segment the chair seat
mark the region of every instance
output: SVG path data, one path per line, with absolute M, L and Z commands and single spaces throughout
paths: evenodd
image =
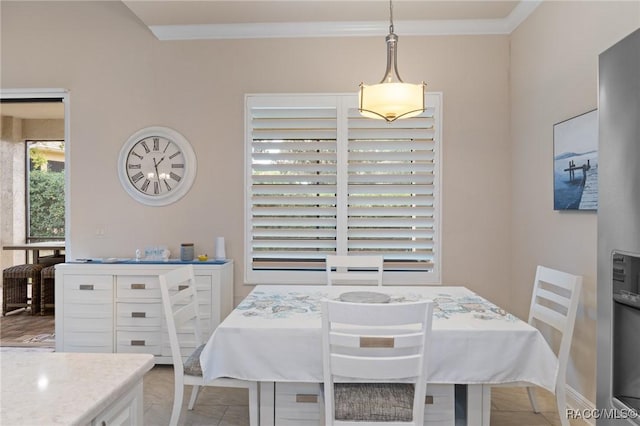
M 55 306 L 55 264 L 50 266 L 44 267 L 41 271 L 41 289 L 40 310 L 40 314 L 44 316 L 46 309 L 53 309 Z
M 206 344 L 202 344 L 190 355 L 184 363 L 184 374 L 192 376 L 196 376 L 201 377 L 203 376 L 202 368 L 200 362 L 200 355 Z
M 388 422 L 393 421 L 408 422 L 412 421 L 412 416 L 414 392 L 413 384 L 395 383 L 334 383 L 335 399 L 335 420 L 362 421 L 384 421 Z
M 22 264 L 3 269 L 3 297 L 2 314 L 5 314 L 14 308 L 26 308 L 29 306 L 27 293 L 28 281 L 31 280 L 32 289 L 31 310 L 32 315 L 40 311 L 41 271 L 44 266 L 36 264 Z

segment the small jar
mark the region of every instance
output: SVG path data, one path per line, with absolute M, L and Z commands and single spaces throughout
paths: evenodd
M 194 244 L 192 243 L 182 243 L 180 249 L 180 257 L 182 261 L 193 261 L 194 257 L 195 257 L 194 250 Z

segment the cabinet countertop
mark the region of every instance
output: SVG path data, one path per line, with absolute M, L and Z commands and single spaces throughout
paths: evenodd
M 102 411 L 124 394 L 143 378 L 144 374 L 154 366 L 154 358 L 151 354 L 75 353 L 6 352 L 2 353 L 0 365 L 2 383 L 0 424 L 12 425 L 25 424 L 70 425 L 87 424 Z
M 66 263 L 75 264 L 116 264 L 139 265 L 186 265 L 190 264 L 195 265 L 201 264 L 202 265 L 223 265 L 231 261 L 228 259 L 209 259 L 201 261 L 197 259 L 189 261 L 184 261 L 179 259 L 153 260 L 141 259 L 139 260 L 127 258 L 89 258 L 85 259 L 78 259 Z

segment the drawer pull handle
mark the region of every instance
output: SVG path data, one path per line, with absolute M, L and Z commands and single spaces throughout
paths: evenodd
M 189 286 L 187 285 L 179 285 L 178 288 L 179 291 L 182 291 L 188 289 Z
M 425 405 L 433 405 L 434 403 L 434 397 L 431 395 L 426 395 L 425 398 Z
M 296 394 L 296 403 L 317 403 L 318 401 L 318 395 L 314 394 Z
M 145 340 L 131 340 L 131 346 L 145 346 Z
M 147 286 L 143 283 L 132 283 L 130 287 L 133 290 L 144 290 L 146 287 Z
M 90 284 L 82 284 L 79 286 L 79 290 L 94 290 L 94 285 Z
M 146 318 L 146 312 L 131 312 L 131 317 L 134 318 Z

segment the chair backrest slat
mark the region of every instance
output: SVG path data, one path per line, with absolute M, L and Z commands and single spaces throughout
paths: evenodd
M 414 379 L 410 381 L 415 381 L 423 358 L 418 354 L 402 357 L 395 357 L 392 363 L 385 359 L 373 357 L 369 358 L 365 357 L 356 357 L 347 355 L 331 354 L 332 372 L 335 378 L 339 377 L 343 378 L 358 379 L 369 381 Z
M 365 284 L 372 285 L 382 285 L 384 259 L 382 255 L 328 255 L 326 258 L 326 273 L 328 285 L 340 284 L 357 285 Z
M 553 327 L 560 332 L 564 332 L 567 322 L 567 317 L 556 311 L 545 306 L 539 305 L 534 305 L 532 313 L 532 319 L 539 321 Z M 532 324 L 535 325 L 534 321 Z
M 566 309 L 568 309 L 571 303 L 570 295 L 563 295 L 547 290 L 543 288 L 538 288 L 536 292 L 536 297 L 542 300 L 546 300 L 555 304 L 563 307 Z
M 182 306 L 176 308 L 173 315 L 175 324 L 178 330 L 182 325 L 191 321 L 195 321 L 198 316 L 198 314 L 193 304 L 190 304 Z
M 410 333 L 403 335 L 394 335 L 388 330 L 371 330 L 368 336 L 355 333 L 350 333 L 346 330 L 343 332 L 331 332 L 331 342 L 335 345 L 345 347 L 363 348 L 364 347 L 388 347 L 391 345 L 396 348 L 404 348 L 419 347 L 422 343 L 422 332 Z
M 376 304 L 355 303 L 347 302 L 340 302 L 340 305 L 330 305 L 332 321 L 336 323 L 343 322 L 349 324 L 367 326 L 390 326 L 411 324 L 411 322 L 418 323 L 421 321 L 416 322 L 417 315 L 420 315 L 424 308 L 418 303 L 398 303 Z M 375 316 L 370 315 L 371 310 L 371 305 L 384 305 L 385 309 L 377 309 Z M 341 308 L 337 309 L 333 306 L 340 306 Z

